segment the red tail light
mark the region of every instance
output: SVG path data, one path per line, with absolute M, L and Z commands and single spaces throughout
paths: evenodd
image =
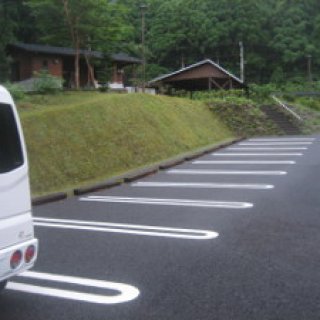
M 34 257 L 35 256 L 35 252 L 36 252 L 35 246 L 31 245 L 26 249 L 24 258 L 26 263 L 30 263 Z
M 19 250 L 18 250 L 14 252 L 11 257 L 10 261 L 10 265 L 12 269 L 16 269 L 20 264 L 22 260 L 22 252 Z

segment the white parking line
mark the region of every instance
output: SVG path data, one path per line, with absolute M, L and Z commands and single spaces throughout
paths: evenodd
M 264 146 L 281 145 L 310 145 L 314 143 L 312 142 L 243 142 L 238 144 L 238 145 L 251 146 Z
M 296 138 L 292 137 L 294 138 L 259 138 L 249 139 L 248 141 L 258 142 L 269 141 L 280 141 L 278 142 L 285 141 L 313 141 L 317 139 L 313 138 Z
M 254 207 L 252 203 L 243 202 L 221 201 L 192 200 L 182 199 L 169 199 L 147 198 L 135 198 L 127 197 L 105 196 L 88 196 L 90 197 L 85 197 L 78 199 L 81 201 L 108 202 L 106 203 L 122 203 L 143 204 L 156 205 L 179 206 L 202 207 L 230 208 L 228 209 L 241 209 Z
M 285 175 L 288 173 L 285 171 L 259 171 L 237 170 L 204 170 L 184 169 L 172 169 L 165 172 L 168 174 L 173 174 L 194 175 L 270 175 L 272 176 Z
M 140 225 L 124 224 L 110 223 L 90 221 L 44 218 L 36 217 L 34 220 L 34 226 L 68 229 L 89 231 L 117 233 L 137 235 L 163 237 L 195 240 L 205 240 L 217 238 L 219 234 L 217 232 L 206 230 L 188 229 L 153 226 Z
M 304 154 L 300 153 L 212 153 L 213 156 L 233 156 L 249 156 L 268 157 L 272 156 L 270 157 L 276 156 L 274 157 L 281 156 L 301 156 Z
M 224 183 L 189 183 L 167 182 L 135 182 L 137 183 L 132 183 L 131 186 L 136 187 L 158 187 L 191 188 L 206 188 L 211 189 L 209 188 L 226 189 L 243 189 L 262 190 L 271 189 L 275 187 L 273 185 L 263 184 L 246 184 Z
M 75 277 L 60 275 L 45 273 L 27 271 L 18 276 L 26 279 L 28 278 L 66 284 L 77 285 L 87 287 L 92 287 L 107 290 L 114 290 L 121 293 L 112 296 L 108 295 L 95 294 L 54 288 L 43 286 L 33 285 L 17 282 L 9 282 L 6 289 L 41 295 L 77 301 L 100 304 L 114 304 L 127 302 L 137 298 L 139 294 L 139 290 L 132 286 L 125 284 L 92 279 Z
M 248 160 L 228 160 L 224 161 L 208 160 L 196 160 L 198 161 L 193 161 L 192 164 L 294 164 L 297 162 L 293 161 L 275 161 L 253 160 L 252 161 Z
M 288 150 L 308 150 L 308 148 L 306 147 L 229 147 L 228 150 L 233 150 L 250 151 L 254 151 L 261 150 L 270 151 L 275 150 L 273 151 Z

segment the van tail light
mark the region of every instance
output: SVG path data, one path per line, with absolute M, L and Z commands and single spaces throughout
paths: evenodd
M 30 247 L 29 245 L 25 252 L 24 258 L 26 263 L 30 263 L 33 259 L 35 256 L 36 250 L 34 245 L 30 245 Z
M 18 250 L 14 252 L 11 257 L 10 262 L 11 269 L 15 269 L 20 265 L 22 260 L 22 256 L 23 256 L 21 251 L 19 250 Z

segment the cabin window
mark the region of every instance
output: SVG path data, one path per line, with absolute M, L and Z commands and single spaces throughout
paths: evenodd
M 17 125 L 13 111 L 12 107 L 7 104 L 0 104 L 0 173 L 4 173 L 8 172 L 17 168 L 23 164 L 23 156 L 21 143 Z

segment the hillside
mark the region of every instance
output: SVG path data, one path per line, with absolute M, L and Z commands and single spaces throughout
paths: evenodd
M 320 100 L 318 96 L 303 97 L 299 97 L 287 94 L 283 96 L 283 100 L 285 100 L 288 106 L 301 116 L 303 120 L 302 124 L 304 129 L 304 133 L 307 134 L 320 133 Z
M 200 102 L 191 101 L 187 99 L 145 95 L 141 94 L 127 95 L 107 94 L 84 92 L 80 93 L 66 93 L 53 96 L 28 96 L 18 105 L 26 139 L 28 149 L 31 171 L 31 184 L 33 194 L 40 194 L 60 190 L 66 190 L 72 187 L 114 176 L 134 168 L 159 161 L 196 148 L 224 140 L 232 137 L 232 133 L 223 125 L 206 105 Z

